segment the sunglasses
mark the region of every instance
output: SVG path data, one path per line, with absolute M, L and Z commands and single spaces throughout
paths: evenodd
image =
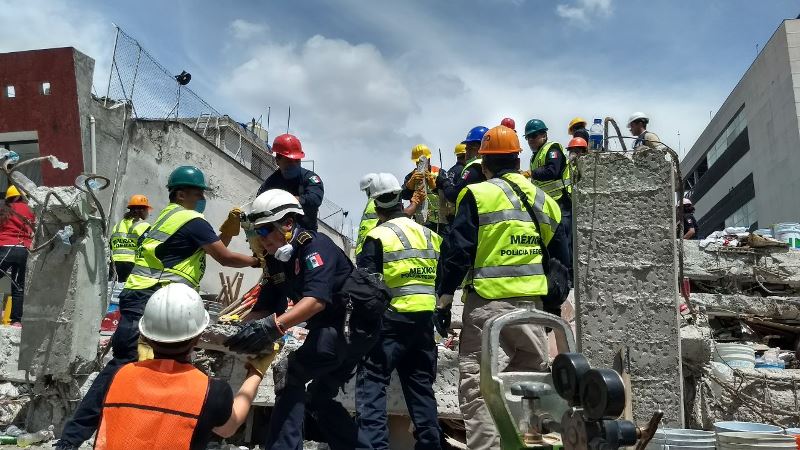
M 268 236 L 273 230 L 273 228 L 268 226 L 266 227 L 261 227 L 253 229 L 258 236 L 264 237 Z

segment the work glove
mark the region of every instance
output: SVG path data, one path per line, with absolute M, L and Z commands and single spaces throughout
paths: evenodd
M 527 178 L 531 178 L 531 171 L 529 170 L 523 170 L 525 171 L 520 171 L 520 174 Z
M 138 361 L 145 361 L 154 359 L 154 352 L 152 347 L 148 344 L 140 340 L 137 345 Z
M 406 189 L 413 190 L 417 189 L 420 183 L 424 179 L 424 174 L 420 172 L 415 172 L 411 176 L 406 183 Z
M 448 337 L 448 330 L 450 329 L 452 317 L 452 303 L 442 308 L 436 307 L 434 311 L 433 319 L 436 330 L 440 336 L 444 337 Z
M 258 354 L 271 347 L 284 334 L 280 329 L 278 325 L 276 315 L 273 314 L 265 318 L 249 322 L 241 328 L 237 334 L 227 339 L 224 343 L 231 351 L 248 354 Z
M 229 236 L 239 236 L 241 229 L 241 220 L 242 210 L 238 207 L 233 209 L 229 212 L 228 216 L 221 226 L 219 230 L 222 235 Z
M 272 362 L 273 362 L 280 350 L 280 344 L 274 343 L 272 351 L 256 357 L 248 358 L 246 364 L 246 368 L 255 372 L 263 378 Z
M 411 199 L 411 203 L 416 203 L 414 204 L 421 205 L 425 200 L 427 195 L 425 191 L 423 190 L 419 190 L 414 192 Z
M 429 189 L 434 190 L 436 189 L 436 182 L 437 176 L 430 172 L 426 172 L 426 179 L 427 185 Z
M 256 254 L 254 257 L 257 261 L 256 264 L 255 264 L 250 267 L 256 268 L 260 268 L 262 269 L 266 267 L 266 260 L 264 256 Z

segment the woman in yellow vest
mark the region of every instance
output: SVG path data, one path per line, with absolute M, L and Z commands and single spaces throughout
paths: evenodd
M 403 211 L 400 184 L 393 174 L 380 173 L 371 189 L 379 224 L 367 233 L 362 250 L 357 259 L 357 265 L 371 273 L 380 273 L 392 296 L 389 308 L 384 314 L 382 331 L 378 341 L 364 359 L 358 371 L 355 396 L 360 431 L 371 443 L 374 450 L 389 450 L 386 391 L 393 372 L 397 371 L 414 428 L 417 449 L 440 449 L 440 434 L 433 385 L 436 373 L 437 348 L 431 323 L 436 300 L 435 283 L 441 237 L 433 231 L 411 220 Z
M 109 274 L 111 278 L 116 273 L 117 281 L 122 282 L 126 281 L 134 266 L 135 254 L 139 239 L 151 225 L 146 221 L 152 208 L 146 196 L 137 193 L 131 197 L 127 205 L 128 209 L 123 218 L 113 229 L 110 239 L 110 245 L 112 253 L 111 257 L 114 268 Z
M 448 240 L 444 243 L 439 264 L 437 312 L 435 320 L 442 326 L 448 326 L 453 294 L 467 276 L 467 284 L 464 289 L 464 306 L 459 353 L 461 411 L 466 422 L 467 448 L 474 450 L 500 448 L 499 436 L 479 389 L 482 328 L 487 320 L 518 308 L 520 302 L 531 302 L 542 308 L 541 297 L 548 293 L 548 279 L 544 269 L 542 246 L 546 246 L 551 256 L 563 262 L 568 258 L 563 231 L 559 225 L 561 213 L 556 202 L 518 173 L 520 146 L 516 133 L 503 125 L 487 131 L 481 144 L 482 169 L 487 181 L 467 186 L 459 195 L 456 214 Z M 547 341 L 543 328 L 529 325 L 505 327 L 499 341 L 510 359 L 506 371 L 543 371 L 547 364 Z M 529 204 L 539 225 L 535 223 L 524 204 Z
M 210 322 L 199 293 L 185 285 L 174 283 L 159 289 L 149 300 L 139 325 L 141 335 L 153 349 L 155 358 L 125 365 L 115 374 L 103 402 L 102 414 L 94 449 L 105 450 L 150 449 L 199 450 L 207 448 L 212 432 L 222 437 L 231 437 L 246 419 L 259 385 L 276 352 L 267 352 L 262 356 L 248 360 L 246 377 L 236 397 L 226 381 L 213 379 L 191 365 L 190 357 L 200 335 Z

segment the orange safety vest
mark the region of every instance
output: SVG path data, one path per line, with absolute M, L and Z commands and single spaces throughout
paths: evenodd
M 167 359 L 155 359 L 125 365 L 115 375 L 105 399 L 94 448 L 105 450 L 144 449 L 189 449 L 200 414 L 206 399 L 210 381 L 209 377 L 191 365 Z

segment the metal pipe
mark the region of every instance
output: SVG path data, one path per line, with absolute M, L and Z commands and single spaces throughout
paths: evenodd
M 115 59 L 120 30 L 116 24 L 112 23 L 116 30 L 113 50 L 112 55 L 112 61 L 109 73 L 109 77 L 106 94 L 103 107 L 107 107 L 108 98 L 110 94 L 110 89 L 111 81 L 114 69 L 116 65 Z
M 96 120 L 94 116 L 90 116 L 90 140 L 91 162 L 91 173 L 97 173 L 97 163 L 96 140 Z

